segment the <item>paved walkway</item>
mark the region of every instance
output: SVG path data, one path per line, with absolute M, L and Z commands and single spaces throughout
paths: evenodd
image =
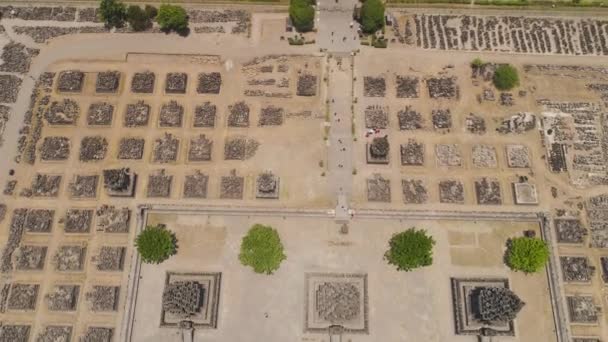
M 336 52 L 344 52 L 349 53 L 357 49 L 360 44 L 357 32 L 358 25 L 353 19 L 353 15 L 354 7 L 357 2 L 356 0 L 318 0 L 317 13 L 316 12 L 317 43 L 321 48 L 326 49 L 329 53 Z

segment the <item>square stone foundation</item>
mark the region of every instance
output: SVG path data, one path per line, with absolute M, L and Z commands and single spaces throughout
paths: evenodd
M 515 204 L 522 205 L 534 205 L 538 204 L 538 200 L 536 187 L 534 184 L 526 183 L 512 183 L 514 196 Z
M 389 154 L 384 158 L 376 158 L 371 155 L 370 146 L 370 144 L 366 144 L 366 159 L 368 164 L 385 164 L 383 165 L 389 164 Z

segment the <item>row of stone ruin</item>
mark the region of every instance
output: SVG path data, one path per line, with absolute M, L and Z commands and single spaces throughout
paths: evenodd
M 65 272 L 75 272 L 84 270 L 87 247 L 79 245 L 68 245 L 59 247 L 52 259 L 52 263 L 56 271 Z M 35 245 L 21 245 L 13 253 L 15 270 L 26 271 L 30 271 L 43 270 L 45 264 L 48 248 L 47 246 Z M 97 270 L 102 271 L 122 271 L 124 266 L 124 262 L 126 247 L 108 246 L 103 246 L 97 255 L 93 256 L 92 260 Z
M 525 53 L 581 55 L 608 55 L 608 20 L 584 19 L 544 18 L 503 16 L 435 15 L 422 15 L 413 15 L 417 47 L 429 49 L 514 52 Z M 412 43 L 412 24 L 409 32 L 406 32 L 406 38 Z
M 22 324 L 7 324 L 0 327 L 0 336 L 2 336 L 3 341 L 29 341 L 32 328 L 30 325 Z M 43 331 L 37 336 L 37 341 L 67 341 L 71 340 L 73 332 L 71 326 L 51 325 L 45 327 Z M 80 341 L 85 342 L 111 342 L 114 335 L 114 328 L 98 327 L 92 326 L 87 329 L 85 333 L 81 336 Z
M 430 77 L 423 80 L 426 84 L 428 92 L 430 98 L 435 99 L 445 98 L 446 99 L 456 99 L 460 97 L 459 88 L 456 77 Z M 420 82 L 419 78 L 406 76 L 397 75 L 396 78 L 396 98 L 418 98 L 420 94 Z M 386 79 L 381 76 L 365 76 L 363 82 L 363 93 L 365 97 L 386 97 Z
M 73 21 L 84 22 L 100 22 L 97 8 L 84 8 L 57 6 L 2 6 L 0 9 L 0 14 L 3 18 L 10 19 L 14 19 L 44 21 L 54 21 L 69 22 Z

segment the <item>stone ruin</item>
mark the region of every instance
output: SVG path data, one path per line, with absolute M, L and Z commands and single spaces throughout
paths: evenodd
M 472 149 L 472 162 L 475 167 L 482 168 L 496 168 L 498 165 L 496 149 L 492 145 L 479 144 L 475 144 Z
M 67 246 L 60 246 L 53 258 L 53 262 L 57 271 L 66 271 L 70 272 L 77 271 L 83 271 L 85 262 L 86 252 L 86 246 L 71 245 Z
M 604 283 L 604 284 L 608 283 L 608 257 L 602 256 L 600 259 L 601 274 L 601 278 Z
M 478 134 L 480 135 L 485 134 L 486 130 L 486 125 L 485 120 L 483 117 L 470 113 L 465 119 L 465 126 L 467 130 L 469 133 Z
M 91 227 L 94 211 L 91 209 L 68 209 L 63 220 L 64 226 L 64 231 L 67 233 L 89 233 Z
M 406 106 L 404 109 L 399 111 L 397 115 L 400 130 L 414 130 L 423 128 L 424 124 L 424 121 L 422 117 L 421 113 L 415 110 L 410 106 Z
M 436 160 L 438 167 L 458 167 L 462 166 L 462 158 L 460 149 L 457 144 L 438 144 L 435 146 Z
M 165 86 L 165 92 L 168 94 L 185 94 L 186 92 L 188 76 L 186 73 L 168 73 L 166 77 Z
M 52 137 L 45 137 L 39 149 L 40 156 L 41 160 L 46 161 L 57 161 L 68 160 L 70 153 L 70 138 L 63 136 L 54 136 Z
M 84 78 L 84 73 L 80 71 L 76 70 L 69 70 L 60 72 L 58 78 L 57 87 L 58 91 L 63 92 L 72 92 L 74 93 L 83 91 L 82 90 Z
M 500 104 L 503 106 L 513 106 L 515 103 L 512 93 L 506 93 L 504 92 L 500 94 Z
M 188 161 L 194 162 L 207 161 L 211 160 L 212 149 L 213 145 L 213 141 L 207 139 L 205 135 L 203 134 L 192 138 L 190 141 L 188 153 Z
M 131 91 L 134 93 L 149 93 L 147 94 L 153 93 L 154 89 L 155 79 L 155 73 L 147 71 L 146 72 L 134 73 L 131 84 Z
M 27 211 L 25 219 L 24 226 L 27 232 L 32 233 L 50 233 L 52 230 L 53 222 L 54 220 L 55 210 L 47 209 L 31 209 Z
M 77 306 L 78 299 L 80 291 L 80 285 L 56 285 L 53 290 L 53 291 L 46 295 L 46 297 L 49 311 L 75 311 Z
M 250 158 L 254 156 L 260 144 L 255 140 L 240 136 L 226 138 L 224 149 L 224 160 L 245 160 Z
M 153 173 L 148 176 L 147 197 L 152 198 L 166 198 L 170 197 L 173 178 L 172 175 L 165 174 L 165 169 L 160 169 Z
M 4 219 L 7 211 L 7 207 L 6 204 L 0 203 L 0 224 Z
M 492 89 L 488 88 L 484 88 L 481 97 L 484 101 L 494 101 L 496 100 L 494 91 Z
M 75 175 L 74 180 L 70 183 L 68 187 L 71 197 L 76 199 L 83 198 L 95 198 L 97 195 L 97 189 L 98 185 L 99 177 L 98 175 Z
M 108 142 L 106 138 L 102 136 L 86 136 L 81 140 L 80 149 L 79 160 L 83 162 L 100 161 L 104 159 L 106 155 L 108 147 Z
M 43 331 L 40 332 L 37 338 L 36 342 L 49 342 L 66 341 L 70 341 L 72 337 L 72 326 L 46 326 Z
M 84 335 L 80 338 L 80 342 L 111 342 L 114 334 L 114 329 L 105 327 L 89 327 Z
M 174 128 L 182 126 L 184 111 L 184 107 L 175 100 L 172 100 L 168 103 L 166 103 L 161 106 L 159 117 L 159 127 L 163 127 Z
M 28 342 L 30 339 L 31 325 L 19 325 L 5 324 L 0 327 L 0 342 Z
M 384 77 L 380 77 L 364 76 L 363 92 L 365 97 L 385 97 L 386 93 L 386 81 Z
M 179 146 L 179 139 L 170 133 L 165 133 L 163 137 L 156 139 L 154 144 L 153 151 L 153 161 L 157 163 L 168 163 L 177 161 Z
M 284 112 L 285 112 L 284 108 L 270 105 L 262 108 L 260 114 L 259 122 L 259 126 L 279 126 L 283 124 L 284 118 Z
M 58 195 L 61 183 L 62 176 L 60 175 L 41 174 L 39 173 L 35 175 L 30 188 L 26 188 L 22 189 L 20 195 L 26 197 L 57 197 Z
M 427 202 L 428 198 L 428 190 L 423 180 L 419 179 L 402 179 L 402 187 L 403 199 L 405 204 L 423 204 Z
M 269 172 L 264 172 L 258 175 L 256 179 L 256 198 L 276 199 L 279 198 L 279 177 L 268 171 Z
M 373 178 L 369 178 L 366 180 L 367 184 L 367 197 L 368 201 L 379 202 L 391 202 L 390 179 L 385 179 L 379 174 L 374 174 Z
M 464 186 L 462 182 L 458 180 L 444 180 L 439 182 L 439 195 L 440 203 L 456 204 L 460 204 L 464 203 Z
M 388 139 L 388 135 L 383 137 L 375 137 L 369 145 L 368 143 L 366 147 L 367 153 L 367 164 L 388 164 L 390 157 L 389 155 L 390 147 Z
M 13 252 L 14 259 L 14 264 L 16 270 L 26 271 L 43 270 L 48 248 L 47 246 L 22 245 Z
M 2 255 L 0 261 L 0 273 L 7 273 L 13 270 L 12 255 L 19 246 L 24 232 L 24 225 L 27 209 L 14 209 L 10 225 L 8 231 L 8 237 L 5 245 L 2 251 Z
M 60 101 L 53 101 L 48 108 L 44 113 L 44 117 L 49 125 L 75 125 L 80 114 L 80 108 L 77 102 L 71 99 L 64 99 Z
M 500 183 L 497 179 L 493 179 L 485 177 L 475 181 L 475 188 L 477 200 L 477 203 L 481 205 L 498 205 L 502 204 L 501 192 Z
M 198 78 L 197 93 L 202 94 L 219 94 L 221 88 L 222 82 L 222 78 L 220 72 L 213 72 L 209 73 L 199 73 Z
M 229 115 L 228 116 L 227 123 L 229 127 L 249 127 L 249 119 L 250 109 L 248 105 L 243 101 L 234 103 L 233 105 L 228 106 Z
M 388 106 L 370 105 L 365 110 L 365 124 L 366 128 L 373 129 L 384 129 L 388 128 L 389 122 L 389 111 Z
M 119 87 L 120 80 L 121 74 L 119 71 L 106 71 L 97 73 L 96 86 L 96 93 L 116 93 Z
M 14 103 L 17 101 L 18 93 L 20 89 L 22 82 L 21 78 L 13 75 L 0 75 L 0 102 L 7 103 Z
M 130 211 L 127 207 L 122 208 L 118 208 L 114 206 L 102 205 L 96 212 L 97 220 L 96 222 L 98 231 L 103 231 L 109 233 L 129 233 Z
M 193 174 L 185 176 L 183 192 L 183 196 L 186 198 L 207 198 L 207 192 L 209 177 L 208 175 L 204 174 L 199 170 L 195 170 Z
M 418 77 L 402 76 L 398 75 L 396 78 L 396 98 L 418 98 L 419 96 L 420 82 Z
M 132 104 L 128 104 L 125 115 L 124 124 L 125 127 L 140 127 L 147 126 L 149 121 L 150 113 L 150 106 L 142 100 Z
M 5 187 L 3 191 L 3 194 L 8 196 L 12 196 L 16 187 L 17 184 L 17 180 L 11 180 L 6 182 Z
M 595 271 L 595 267 L 591 266 L 588 257 L 564 256 L 560 256 L 560 260 L 563 278 L 565 282 L 590 283 Z
M 111 125 L 113 117 L 114 107 L 113 105 L 107 102 L 95 102 L 90 105 L 87 114 L 87 124 L 91 126 L 107 126 Z
M 29 48 L 22 44 L 10 41 L 3 46 L 1 58 L 2 62 L 0 66 L 0 71 L 5 72 L 12 72 L 24 74 L 29 72 L 32 59 L 38 55 L 40 50 L 33 48 Z
M 7 307 L 9 310 L 30 311 L 34 311 L 36 308 L 37 301 L 40 285 L 36 284 L 13 283 L 10 289 L 10 293 L 7 302 Z
M 135 186 L 137 175 L 131 172 L 129 168 L 120 168 L 116 169 L 107 169 L 103 170 L 104 188 L 109 196 L 116 197 L 130 197 L 134 195 Z
M 401 164 L 411 166 L 419 166 L 424 165 L 424 144 L 417 141 L 413 139 L 408 139 L 407 143 L 400 146 Z
M 89 303 L 91 311 L 96 312 L 108 312 L 117 311 L 118 307 L 119 296 L 120 288 L 119 286 L 103 286 L 97 285 L 92 287 L 91 291 L 86 293 L 85 297 Z
M 178 316 L 178 317 L 184 319 L 197 315 L 200 311 L 203 304 L 203 287 L 198 281 L 177 281 L 166 285 L 163 293 L 162 300 L 163 312 Z
M 472 309 L 477 319 L 483 323 L 493 325 L 500 324 L 504 324 L 514 320 L 516 316 L 525 304 L 520 298 L 509 289 L 505 287 L 481 287 L 474 290 L 471 295 L 477 298 L 471 302 L 477 304 Z
M 450 129 L 452 126 L 452 118 L 451 113 L 449 109 L 433 109 L 431 115 L 432 113 L 432 119 L 433 125 L 435 129 Z
M 363 299 L 359 289 L 356 285 L 348 282 L 324 282 L 318 285 L 315 295 L 316 295 L 315 308 L 317 315 L 323 320 L 329 322 L 338 324 L 344 322 L 350 321 L 357 318 L 361 315 L 361 303 Z
M 536 127 L 536 116 L 529 113 L 521 112 L 505 118 L 504 118 L 498 128 L 496 129 L 498 133 L 506 134 L 510 133 L 519 134 L 532 130 Z
M 298 78 L 296 92 L 296 96 L 315 96 L 317 92 L 317 76 L 306 74 L 301 74 Z
M 137 137 L 129 137 L 125 138 L 122 138 L 119 143 L 119 149 L 117 157 L 122 160 L 139 160 L 143 158 L 144 149 L 145 143 L 145 139 Z
M 97 270 L 107 272 L 107 271 L 116 272 L 124 270 L 124 261 L 126 253 L 126 248 L 118 246 L 102 246 L 98 255 L 93 258 Z
M 195 109 L 193 123 L 194 128 L 202 127 L 214 127 L 216 118 L 217 109 L 216 105 L 212 104 L 211 102 L 207 101 L 201 105 L 197 105 Z
M 531 184 L 524 180 L 524 182 L 513 182 L 512 184 L 514 199 L 515 204 L 522 205 L 531 205 L 538 204 L 538 195 L 535 184 Z
M 582 323 L 586 324 L 593 323 L 597 323 L 598 319 L 598 309 L 592 296 L 573 296 L 566 296 L 570 322 L 575 323 Z
M 220 199 L 243 199 L 244 185 L 244 177 L 240 176 L 237 176 L 235 168 L 231 171 L 229 176 L 221 176 L 220 193 Z
M 506 146 L 507 164 L 509 168 L 527 168 L 531 166 L 530 160 L 530 156 L 529 151 L 527 147 L 523 145 L 515 145 L 511 144 Z
M 446 99 L 457 99 L 459 96 L 459 88 L 457 84 L 457 77 L 438 77 L 436 78 L 430 78 L 426 80 L 428 91 L 430 98 L 435 99 L 445 98 Z
M 584 242 L 584 238 L 588 233 L 586 228 L 584 227 L 579 219 L 555 219 L 554 222 L 557 238 L 557 243 L 569 243 L 580 244 Z

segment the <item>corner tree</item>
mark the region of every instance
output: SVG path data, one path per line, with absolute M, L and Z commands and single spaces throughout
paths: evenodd
M 548 260 L 549 256 L 549 248 L 546 242 L 538 238 L 526 237 L 520 237 L 509 240 L 507 243 L 506 263 L 512 270 L 519 271 L 526 273 L 534 273 L 540 271 Z
M 309 0 L 291 0 L 289 7 L 289 14 L 292 22 L 294 26 L 298 32 L 306 32 L 311 31 L 314 27 L 314 20 L 315 12 L 313 6 Z
M 432 265 L 433 260 L 432 253 L 432 249 L 435 244 L 434 239 L 427 234 L 425 230 L 418 230 L 412 228 L 394 235 L 389 242 L 389 250 L 384 254 L 389 264 L 396 266 L 398 271 L 410 271 L 415 268 Z
M 136 5 L 130 5 L 127 10 L 127 20 L 129 24 L 134 31 L 144 31 L 152 26 L 152 22 L 146 11 L 145 11 L 140 7 Z
M 385 7 L 381 0 L 367 0 L 363 2 L 360 14 L 360 20 L 362 31 L 365 33 L 374 33 L 384 27 L 384 17 Z
M 278 269 L 282 261 L 286 259 L 286 255 L 284 253 L 284 249 L 279 236 L 276 230 L 269 226 L 265 226 L 260 224 L 255 224 L 242 239 L 241 250 L 239 256 L 239 260 L 243 265 L 252 267 L 256 273 L 271 274 Z
M 102 21 L 103 20 L 106 26 L 111 28 L 114 27 L 123 27 L 126 16 L 126 6 L 121 2 L 114 0 L 100 0 L 99 14 Z
M 519 85 L 519 79 L 517 70 L 511 65 L 507 64 L 503 64 L 498 67 L 494 73 L 493 82 L 495 86 L 498 90 L 509 90 Z
M 159 8 L 158 13 L 156 19 L 161 29 L 165 31 L 175 31 L 181 33 L 187 31 L 188 27 L 188 17 L 186 12 L 184 8 L 176 5 L 166 4 L 161 4 Z
M 141 257 L 143 262 L 148 263 L 158 264 L 164 261 L 176 253 L 177 247 L 177 241 L 175 235 L 163 225 L 158 225 L 156 226 L 148 226 L 136 237 L 135 242 L 136 247 Z

